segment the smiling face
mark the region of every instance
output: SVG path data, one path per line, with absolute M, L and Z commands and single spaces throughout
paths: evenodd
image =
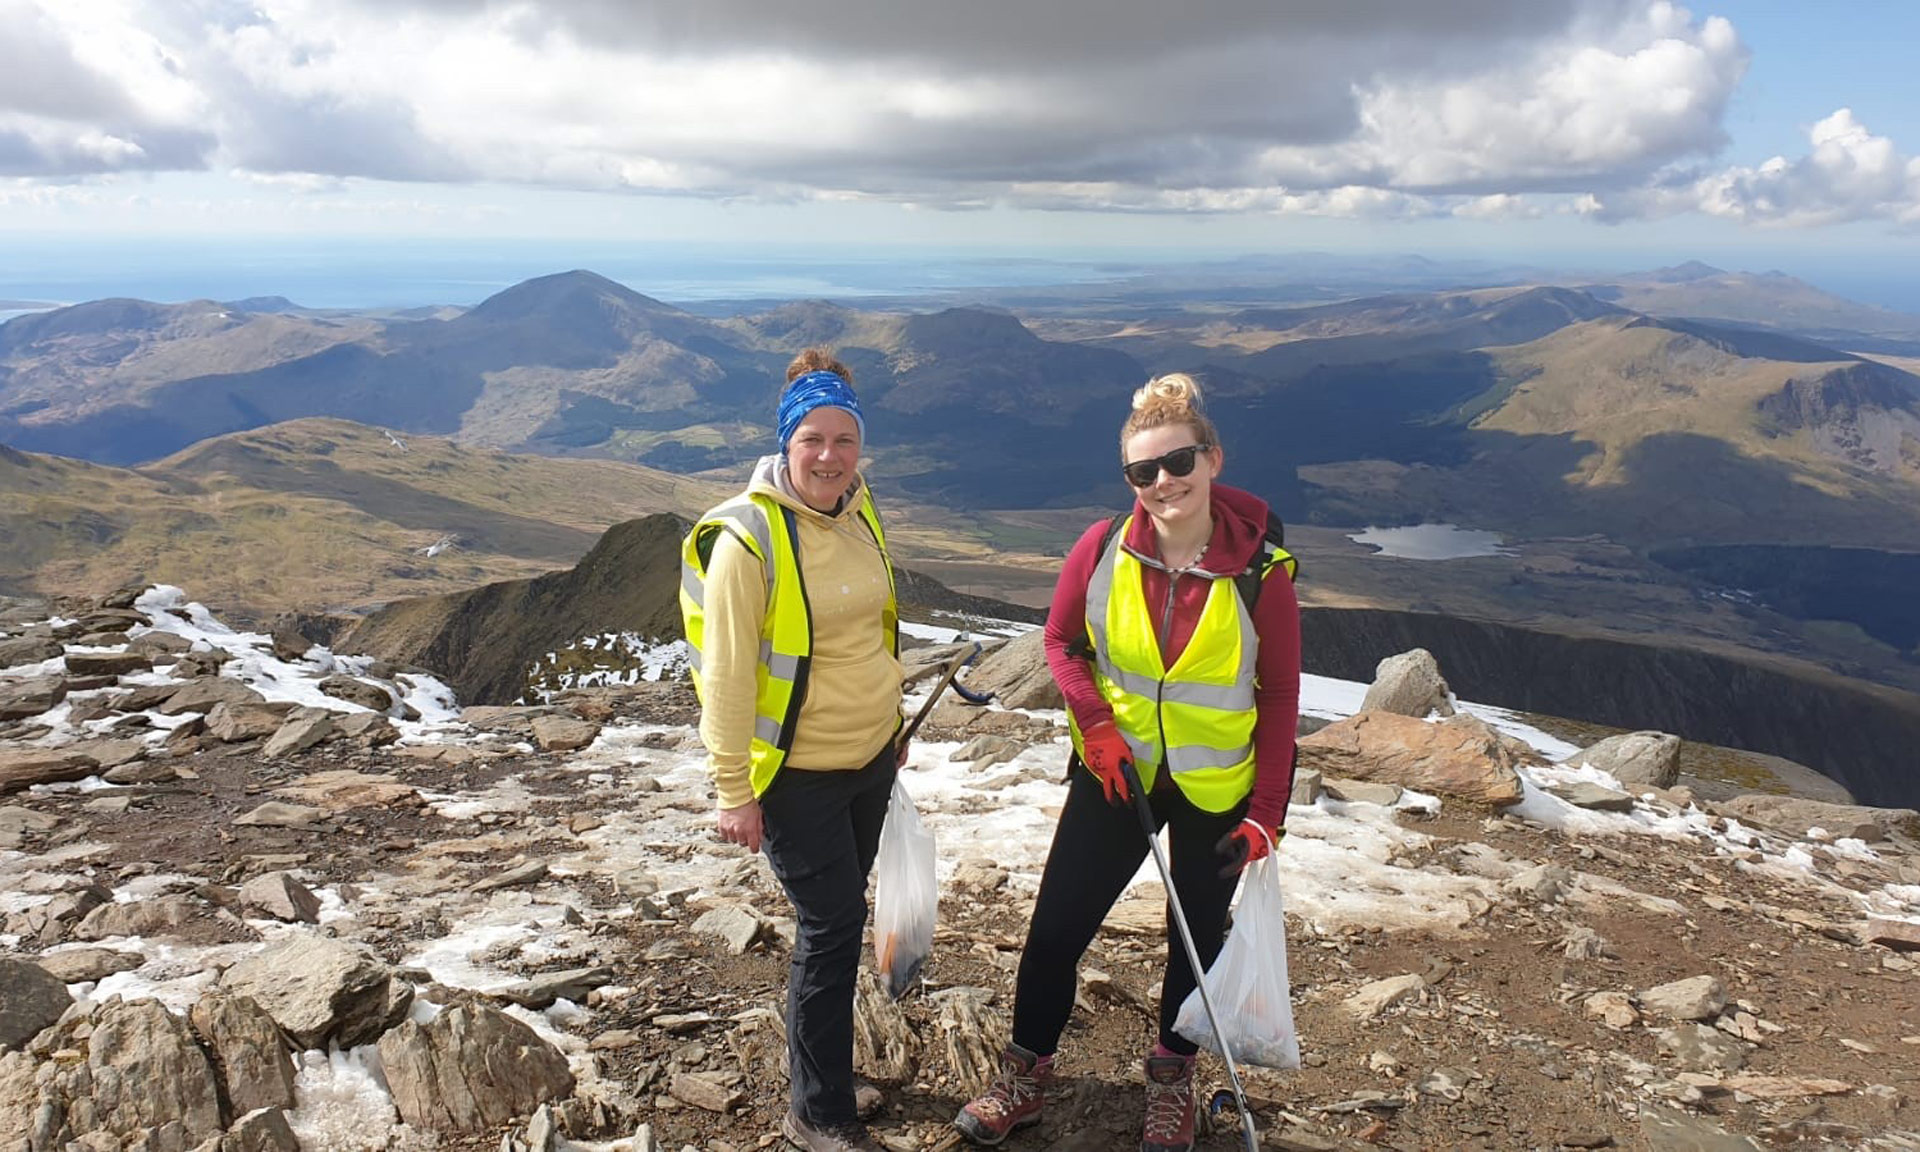
M 833 512 L 854 481 L 861 447 L 858 425 L 850 413 L 838 408 L 820 407 L 807 414 L 787 443 L 788 473 L 794 488 L 808 506 L 823 512 Z
M 1134 489 L 1144 509 L 1162 528 L 1173 528 L 1194 521 L 1206 522 L 1210 515 L 1210 487 L 1222 464 L 1220 449 L 1216 447 L 1196 454 L 1193 470 L 1185 476 L 1175 478 L 1163 468 L 1159 470 L 1154 482 L 1146 487 Z M 1128 462 L 1154 459 L 1174 450 L 1203 442 L 1195 429 L 1183 423 L 1172 423 L 1134 433 L 1124 444 L 1124 459 Z

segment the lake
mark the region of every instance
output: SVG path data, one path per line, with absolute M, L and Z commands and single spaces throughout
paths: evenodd
M 1397 558 L 1421 560 L 1443 560 L 1515 554 L 1515 549 L 1503 547 L 1501 534 L 1490 531 L 1466 529 L 1448 523 L 1429 523 L 1418 525 L 1388 528 L 1370 527 L 1359 533 L 1349 535 L 1349 539 L 1376 548 L 1379 555 Z

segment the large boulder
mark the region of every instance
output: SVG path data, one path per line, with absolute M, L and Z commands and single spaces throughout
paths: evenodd
M 364 950 L 339 940 L 294 934 L 236 964 L 220 976 L 219 987 L 228 993 L 251 996 L 302 1049 L 322 1048 L 330 1041 L 344 1049 L 373 1041 L 404 1014 L 411 1001 L 411 988 L 392 980 L 385 964 Z
M 0 795 L 25 789 L 35 785 L 80 780 L 97 772 L 97 764 L 89 757 L 63 749 L 17 748 L 0 750 Z
M 1797 838 L 1804 838 L 1811 829 L 1820 828 L 1831 838 L 1853 838 L 1869 841 L 1885 840 L 1893 832 L 1911 833 L 1920 822 L 1920 813 L 1912 809 L 1895 809 L 1835 804 L 1772 794 L 1749 794 L 1716 803 L 1713 808 L 1720 813 Z
M 0 1050 L 17 1049 L 44 1029 L 58 1021 L 74 1001 L 63 982 L 36 964 L 24 960 L 0 957 Z
M 1681 745 L 1680 737 L 1657 731 L 1638 731 L 1604 739 L 1584 750 L 1568 757 L 1561 763 L 1572 766 L 1585 765 L 1612 775 L 1625 786 L 1671 788 L 1677 783 L 1679 772 L 1678 757 Z
M 322 693 L 376 712 L 386 712 L 395 705 L 395 697 L 387 688 L 347 674 L 334 674 L 321 679 L 317 686 Z
M 966 686 L 975 692 L 992 691 L 1004 707 L 1023 709 L 1059 709 L 1065 706 L 1064 699 L 1047 666 L 1043 644 L 1043 629 L 1033 629 L 1010 641 L 984 656 L 970 673 L 964 674 Z
M 0 682 L 0 721 L 23 719 L 39 715 L 53 708 L 66 698 L 69 689 L 67 679 L 61 676 L 42 676 L 21 680 Z
M 64 645 L 49 636 L 19 636 L 0 639 L 0 668 L 8 668 L 30 664 L 36 664 L 64 655 Z
M 1424 648 L 1416 648 L 1379 661 L 1374 680 L 1368 689 L 1361 707 L 1362 711 L 1383 711 L 1422 719 L 1435 712 L 1444 717 L 1455 715 L 1451 692 L 1432 654 Z
M 166 715 L 177 715 L 189 712 L 209 713 L 217 703 L 262 703 L 265 699 L 262 694 L 237 679 L 210 674 L 188 682 L 174 690 L 155 706 L 157 711 Z
M 489 1005 L 449 1007 L 425 1025 L 406 1021 L 380 1039 L 379 1051 L 394 1103 L 402 1119 L 412 1127 L 435 1131 L 473 1133 L 496 1127 L 549 1101 L 571 1094 L 575 1083 L 564 1055 L 524 1024 Z
M 130 652 L 83 652 L 70 650 L 66 653 L 65 660 L 67 671 L 74 676 L 116 676 L 150 670 L 152 662 L 151 658 L 140 653 Z
M 0 1058 L 0 1148 L 125 1148 L 158 1151 L 191 1149 L 222 1134 L 217 1084 L 211 1063 L 185 1024 L 154 999 L 126 1002 L 114 997 L 87 1014 L 72 1013 L 30 1053 L 14 1053 Z M 35 1062 L 42 1047 L 79 1053 L 78 1059 Z M 60 1142 L 44 1143 L 28 1139 L 35 1130 L 60 1134 Z
M 1361 712 L 1299 740 L 1299 767 L 1320 772 L 1323 777 L 1382 781 L 1421 791 L 1497 806 L 1517 803 L 1524 795 L 1514 752 L 1488 724 L 1469 714 L 1434 723 L 1386 712 Z
M 215 1055 L 232 1113 L 239 1116 L 259 1108 L 295 1108 L 294 1065 L 286 1040 L 271 1015 L 249 997 L 215 992 L 203 996 L 191 1009 L 190 1023 Z

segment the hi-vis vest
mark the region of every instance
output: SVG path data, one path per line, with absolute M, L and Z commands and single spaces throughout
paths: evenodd
M 791 748 L 806 689 L 812 654 L 812 620 L 799 558 L 796 514 L 767 495 L 744 494 L 709 510 L 683 541 L 680 601 L 694 684 L 704 706 L 701 652 L 703 647 L 705 610 L 704 583 L 717 534 L 730 532 L 760 560 L 767 585 L 756 679 L 756 722 L 750 750 L 750 785 L 756 798 L 770 785 Z M 874 537 L 887 572 L 888 594 L 881 624 L 898 654 L 897 609 L 893 574 L 880 521 L 865 485 L 857 515 Z
M 1165 665 L 1154 625 L 1168 609 L 1146 603 L 1140 561 L 1123 547 L 1131 516 L 1112 532 L 1087 587 L 1086 619 L 1096 684 L 1112 709 L 1118 729 L 1131 750 L 1143 786 L 1150 791 L 1163 763 L 1188 801 L 1206 812 L 1226 812 L 1250 793 L 1254 777 L 1255 680 L 1258 640 L 1250 609 L 1236 585 L 1238 573 L 1215 575 L 1191 638 L 1171 669 Z M 1296 560 L 1270 539 L 1264 543 L 1251 568 L 1262 582 L 1277 569 L 1291 579 Z M 1084 752 L 1080 730 L 1068 712 L 1075 751 Z

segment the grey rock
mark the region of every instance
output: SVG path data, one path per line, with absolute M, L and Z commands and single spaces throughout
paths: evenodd
M 1004 707 L 1022 709 L 1058 709 L 1064 707 L 1064 699 L 1046 664 L 1042 630 L 1036 628 L 1013 639 L 983 657 L 972 671 L 964 674 L 967 686 L 974 691 L 992 691 Z
M 1664 984 L 1639 992 L 1636 997 L 1647 1015 L 1679 1021 L 1706 1021 L 1716 1017 L 1726 1005 L 1728 998 L 1726 990 L 1717 977 L 1710 975 L 1702 975 Z
M 573 751 L 588 747 L 598 736 L 602 727 L 597 723 L 564 716 L 548 715 L 534 717 L 531 722 L 531 733 L 534 743 L 543 751 L 560 752 Z
M 469 891 L 478 892 L 486 892 L 533 883 L 545 877 L 549 870 L 544 862 L 535 860 L 523 863 L 506 871 L 484 879 L 470 886 Z
M 949 755 L 949 762 L 972 762 L 975 769 L 981 769 L 1011 760 L 1025 750 L 1027 744 L 1004 735 L 985 734 L 972 738 Z
M 1401 799 L 1404 790 L 1397 784 L 1331 778 L 1322 778 L 1320 787 L 1322 792 L 1332 799 L 1348 803 L 1362 802 L 1391 807 Z
M 249 996 L 215 991 L 201 997 L 191 1009 L 190 1022 L 215 1057 L 233 1113 L 247 1113 L 259 1109 L 290 1109 L 295 1106 L 294 1065 L 285 1037 L 271 1015 Z
M 0 639 L 0 668 L 9 668 L 30 664 L 37 664 L 63 655 L 65 647 L 57 641 L 47 636 L 20 636 Z
M 725 941 L 730 951 L 736 955 L 744 954 L 766 931 L 765 923 L 756 911 L 747 906 L 729 904 L 712 908 L 702 914 L 693 924 L 693 931 L 717 937 Z
M 170 781 L 178 778 L 179 773 L 171 763 L 140 760 L 117 765 L 101 774 L 108 783 L 123 785 L 150 784 Z M 173 746 L 169 741 L 169 749 Z
M 414 1127 L 438 1132 L 477 1132 L 503 1124 L 547 1102 L 570 1095 L 575 1084 L 564 1055 L 522 1023 L 488 1005 L 451 1006 L 425 1025 L 407 1021 L 381 1037 L 378 1047 L 394 1102 L 403 1120 Z
M 205 734 L 224 743 L 236 743 L 268 737 L 278 731 L 284 721 L 285 710 L 273 707 L 265 702 L 253 703 L 221 701 L 215 704 L 205 718 Z
M 1310 806 L 1316 802 L 1322 790 L 1323 782 L 1323 775 L 1316 770 L 1301 768 L 1294 772 L 1291 792 L 1289 798 L 1289 805 Z
M 1812 828 L 1821 828 L 1832 838 L 1855 838 L 1871 842 L 1886 840 L 1890 834 L 1909 830 L 1920 818 L 1914 810 L 1836 804 L 1779 795 L 1755 794 L 1740 796 L 1713 804 L 1716 812 L 1802 839 Z
M 290 755 L 310 748 L 326 739 L 333 729 L 332 713 L 323 708 L 306 707 L 293 710 L 278 731 L 262 746 L 260 754 L 264 758 L 271 759 Z
M 70 1065 L 50 1064 L 39 1085 L 40 1102 L 67 1101 L 64 1120 L 82 1147 L 178 1149 L 219 1137 L 222 1131 L 216 1079 L 211 1064 L 185 1023 L 154 999 L 130 1001 L 109 1000 L 88 1016 L 70 1017 L 75 1035 L 62 1037 L 62 1046 L 84 1050 L 84 1060 Z
M 73 641 L 74 645 L 82 647 L 122 647 L 128 643 L 129 638 L 125 630 L 105 630 L 88 633 L 80 636 Z
M 386 716 L 370 712 L 357 712 L 336 719 L 335 728 L 346 738 L 358 740 L 373 748 L 392 744 L 398 740 L 400 733 Z
M 16 850 L 30 840 L 48 834 L 60 825 L 60 819 L 53 814 L 16 806 L 0 807 L 0 849 Z
M 1449 689 L 1432 654 L 1424 648 L 1416 648 L 1381 660 L 1361 706 L 1361 711 L 1378 710 L 1422 719 L 1435 712 L 1444 717 L 1454 715 Z
M 542 1011 L 562 999 L 584 1004 L 589 993 L 612 982 L 614 973 L 610 967 L 600 966 L 558 972 L 544 973 L 501 989 L 495 994 L 522 1007 Z
M 277 1107 L 265 1107 L 243 1114 L 219 1141 L 219 1152 L 301 1152 L 301 1145 L 292 1130 L 284 1109 Z
M 78 652 L 70 650 L 65 655 L 66 668 L 69 674 L 76 676 L 115 676 L 150 670 L 152 661 L 149 656 L 133 652 Z
M 0 683 L 0 721 L 24 719 L 40 715 L 56 706 L 65 699 L 69 689 L 66 678 L 57 675 L 36 677 L 20 680 Z
M 155 662 L 159 663 L 158 657 L 177 657 L 191 649 L 193 642 L 175 633 L 160 631 L 149 631 L 133 637 L 127 643 L 128 650 L 156 658 Z
M 133 739 L 87 741 L 67 746 L 65 750 L 92 760 L 99 769 L 109 769 L 143 760 L 147 754 L 147 748 L 144 741 Z
M 1391 1007 L 1411 996 L 1416 996 L 1425 990 L 1427 981 L 1420 974 L 1414 973 L 1372 981 L 1342 1002 L 1342 1007 L 1350 1014 L 1363 1020 L 1373 1019 Z
M 108 903 L 95 908 L 74 928 L 73 937 L 80 940 L 94 941 L 119 937 L 180 937 L 198 919 L 210 913 L 208 906 L 192 896 L 177 893 L 146 900 Z
M 322 693 L 334 698 L 349 702 L 378 713 L 384 713 L 393 707 L 396 701 L 394 695 L 385 687 L 345 674 L 335 674 L 322 679 L 317 686 Z
M 233 820 L 234 825 L 251 826 L 289 827 L 304 829 L 317 829 L 329 814 L 325 809 L 276 801 L 270 801 Z
M 1681 743 L 1680 737 L 1656 731 L 1638 731 L 1607 738 L 1566 758 L 1562 763 L 1573 765 L 1584 764 L 1609 774 L 1626 787 L 1640 786 L 1670 788 L 1677 783 L 1679 771 L 1678 759 Z
M 1570 870 L 1560 865 L 1542 864 L 1524 869 L 1503 883 L 1502 890 L 1533 903 L 1546 904 L 1561 902 L 1574 885 L 1574 877 Z
M 313 642 L 292 629 L 282 627 L 273 629 L 269 636 L 273 653 L 278 659 L 288 662 L 295 662 L 303 659 L 314 646 Z
M 115 973 L 137 969 L 145 962 L 145 957 L 138 953 L 95 947 L 83 947 L 41 954 L 38 961 L 40 966 L 64 984 L 95 982 Z
M 275 871 L 255 877 L 242 885 L 239 891 L 239 901 L 244 908 L 261 912 L 283 922 L 317 923 L 320 906 L 319 898 L 295 877 L 284 871 Z
M 239 680 L 221 676 L 206 676 L 185 684 L 174 690 L 161 701 L 150 707 L 164 715 L 177 715 L 190 712 L 208 713 L 218 703 L 260 703 L 265 701 L 261 694 Z
M 0 1050 L 19 1048 L 43 1030 L 58 1021 L 74 1003 L 63 981 L 39 965 L 23 960 L 0 957 Z
M 0 750 L 0 796 L 36 785 L 79 780 L 95 773 L 97 767 L 90 758 L 62 749 L 25 748 Z
M 1639 1109 L 1639 1124 L 1642 1136 L 1650 1152 L 1763 1152 L 1763 1147 L 1749 1138 L 1729 1133 L 1707 1120 L 1656 1105 L 1644 1104 Z
M 402 1016 L 411 1000 L 411 988 L 397 996 L 386 965 L 360 947 L 325 937 L 298 935 L 283 939 L 235 964 L 221 975 L 218 986 L 228 992 L 252 997 L 301 1048 L 318 1048 L 330 1041 L 345 1049 L 373 1041 Z
M 1573 783 L 1548 785 L 1546 791 L 1580 808 L 1599 811 L 1624 812 L 1631 811 L 1635 802 L 1633 796 L 1586 781 L 1578 781 Z
M 1661 1031 L 1656 1038 L 1661 1049 L 1671 1054 L 1683 1070 L 1696 1072 L 1737 1071 L 1745 1066 L 1746 1047 L 1738 1040 L 1713 1027 L 1696 1022 Z

